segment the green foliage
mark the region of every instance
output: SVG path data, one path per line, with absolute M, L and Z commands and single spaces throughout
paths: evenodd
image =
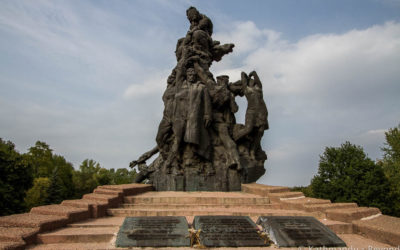
M 92 192 L 99 184 L 97 176 L 96 176 L 98 171 L 101 169 L 100 164 L 95 162 L 94 160 L 91 160 L 85 159 L 80 166 L 80 171 L 75 171 L 73 175 L 73 182 L 75 189 L 75 198 L 79 198 L 84 194 Z
M 34 147 L 29 148 L 28 153 L 25 154 L 26 159 L 33 167 L 33 174 L 36 179 L 41 177 L 50 179 L 50 185 L 45 198 L 44 201 L 40 199 L 36 199 L 39 202 L 38 204 L 30 203 L 30 206 L 37 206 L 47 204 L 58 203 L 65 199 L 68 199 L 74 197 L 75 191 L 73 184 L 72 177 L 74 170 L 72 164 L 67 162 L 64 157 L 52 153 L 52 149 L 45 142 L 37 141 Z M 32 203 L 34 199 L 29 199 Z
M 37 141 L 34 147 L 31 147 L 26 155 L 27 160 L 32 164 L 33 170 L 34 178 L 43 177 L 50 177 L 54 169 L 54 167 L 52 159 L 53 155 L 52 156 L 52 151 L 47 144 L 43 142 Z
M 122 184 L 133 183 L 134 180 L 136 175 L 136 171 L 134 169 L 130 171 L 124 168 L 120 168 L 122 169 L 117 169 L 117 170 L 113 175 L 112 183 L 115 184 Z
M 383 213 L 392 213 L 392 201 L 387 195 L 390 189 L 389 183 L 381 167 L 377 166 L 372 160 L 368 158 L 360 146 L 353 145 L 348 141 L 338 148 L 332 147 L 327 147 L 320 159 L 318 174 L 312 179 L 311 184 L 312 193 L 315 197 L 329 199 L 334 202 L 355 202 L 361 206 L 371 206 L 380 208 Z
M 100 164 L 93 160 L 85 159 L 80 166 L 79 171 L 75 171 L 73 175 L 73 185 L 76 191 L 75 198 L 80 198 L 84 194 L 92 192 L 96 187 L 100 185 L 115 184 L 123 184 L 132 183 L 135 177 L 136 173 L 134 170 L 130 171 L 126 169 L 117 169 L 117 172 L 113 169 L 109 170 L 101 167 Z
M 66 161 L 64 157 L 54 154 L 51 148 L 45 142 L 37 141 L 33 147 L 29 148 L 28 152 L 22 155 L 17 152 L 13 143 L 8 141 L 6 142 L 0 138 L 0 216 L 16 213 L 24 212 L 33 207 L 43 205 L 58 203 L 65 199 L 78 198 L 85 194 L 93 191 L 98 185 L 121 184 L 132 183 L 135 178 L 136 170 L 129 171 L 126 169 L 109 170 L 101 167 L 96 161 L 87 159 L 83 161 L 78 170 L 74 169 L 72 164 Z
M 307 197 L 312 197 L 314 196 L 312 192 L 311 186 L 310 185 L 308 186 L 295 186 L 289 189 L 292 191 L 303 192 L 303 194 Z
M 64 157 L 62 156 L 57 155 L 53 155 L 52 160 L 55 169 L 57 169 L 58 181 L 61 191 L 61 196 L 62 200 L 71 198 L 75 195 L 75 190 L 72 178 L 74 170 L 75 171 L 72 164 L 66 161 Z M 53 173 L 54 175 L 54 171 L 53 169 Z
M 62 197 L 64 189 L 63 183 L 61 179 L 58 174 L 58 168 L 57 166 L 54 170 L 52 175 L 50 179 L 50 185 L 47 191 L 47 195 L 48 194 L 45 201 L 46 204 L 58 204 L 62 202 L 63 201 L 63 197 Z
M 384 151 L 384 159 L 388 161 L 399 162 L 400 162 L 400 123 L 398 126 L 394 128 L 390 128 L 385 134 L 386 143 L 384 144 L 387 146 L 381 149 Z
M 51 184 L 51 182 L 49 178 L 45 177 L 34 178 L 34 184 L 32 188 L 27 191 L 25 199 L 26 204 L 29 209 L 36 206 L 47 205 L 46 201 L 48 197 L 48 191 Z
M 384 158 L 380 161 L 378 163 L 382 168 L 384 172 L 390 183 L 390 191 L 389 195 L 394 204 L 392 213 L 390 214 L 400 217 L 400 125 L 397 126 L 399 127 L 391 128 L 385 133 L 386 144 L 382 149 L 384 153 Z
M 32 175 L 31 167 L 27 161 L 15 150 L 15 145 L 9 141 L 3 141 L 0 137 L 0 216 L 2 216 L 14 213 L 19 213 L 25 211 L 26 207 L 25 206 L 24 199 L 26 190 L 31 187 L 33 178 Z

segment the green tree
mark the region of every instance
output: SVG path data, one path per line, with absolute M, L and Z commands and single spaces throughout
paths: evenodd
M 101 168 L 99 163 L 91 159 L 85 159 L 80 166 L 79 171 L 75 171 L 73 175 L 73 181 L 75 188 L 75 192 L 76 190 L 75 196 L 76 198 L 80 198 L 83 194 L 91 193 L 99 184 L 99 179 L 101 179 L 98 174 Z
M 28 162 L 24 160 L 23 156 L 18 153 L 15 149 L 15 145 L 9 141 L 3 141 L 0 137 L 0 216 L 16 213 L 24 212 L 26 208 L 24 201 L 26 191 L 31 187 L 33 179 L 32 174 L 32 169 Z
M 58 168 L 57 166 L 54 170 L 52 175 L 50 179 L 50 184 L 48 189 L 47 190 L 47 194 L 48 194 L 45 200 L 45 203 L 48 204 L 58 204 L 62 202 L 63 200 L 63 183 L 61 179 L 58 174 Z
M 36 206 L 47 205 L 46 201 L 48 197 L 48 191 L 51 184 L 51 182 L 49 178 L 45 177 L 34 178 L 34 184 L 32 188 L 27 191 L 25 199 L 26 204 L 29 209 Z
M 64 157 L 62 156 L 57 155 L 53 155 L 52 160 L 55 169 L 57 169 L 58 180 L 61 191 L 61 196 L 62 200 L 69 199 L 73 197 L 75 193 L 75 188 L 73 182 L 73 175 L 74 169 L 72 164 L 66 161 Z M 54 171 L 53 169 L 53 173 L 54 175 Z
M 303 194 L 307 197 L 312 197 L 314 196 L 312 192 L 311 186 L 310 185 L 308 186 L 295 186 L 289 189 L 292 191 L 299 192 L 303 192 Z
M 368 158 L 360 146 L 352 145 L 349 141 L 337 148 L 333 147 L 327 147 L 320 159 L 318 173 L 311 181 L 311 188 L 314 196 L 320 198 L 329 199 L 334 202 L 355 202 L 361 206 L 372 206 L 380 208 L 383 213 L 391 213 L 392 205 L 392 201 L 387 195 L 390 189 L 389 183 L 381 167 L 377 166 L 372 160 Z
M 389 195 L 394 203 L 392 214 L 396 216 L 400 216 L 400 124 L 394 128 L 390 128 L 385 134 L 385 138 L 386 140 L 385 145 L 382 149 L 384 156 L 382 160 L 378 161 L 378 163 L 382 168 L 384 172 L 390 183 L 391 190 Z
M 31 164 L 33 168 L 33 170 L 34 178 L 43 177 L 50 177 L 54 169 L 54 165 L 52 160 L 53 154 L 52 156 L 52 151 L 49 146 L 45 142 L 37 141 L 34 147 L 29 148 L 28 152 L 26 155 L 26 157 Z
M 121 169 L 117 169 L 114 175 L 114 183 L 117 184 L 121 184 L 132 183 L 131 178 L 130 180 L 129 172 L 128 170 L 124 168 L 119 168 Z
M 73 175 L 74 169 L 71 163 L 67 162 L 64 157 L 54 154 L 52 150 L 49 145 L 44 142 L 37 141 L 34 146 L 29 149 L 25 156 L 27 160 L 33 167 L 33 172 L 34 178 L 41 178 L 39 177 L 49 178 L 51 181 L 51 186 L 49 196 L 46 200 L 46 203 L 49 204 L 74 197 L 75 192 L 73 182 Z M 54 174 L 58 175 L 54 180 Z

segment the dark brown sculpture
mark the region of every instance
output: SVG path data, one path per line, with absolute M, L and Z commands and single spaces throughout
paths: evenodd
M 255 70 L 248 75 L 242 71 L 242 78 L 234 83 L 229 83 L 229 76 L 216 76 L 216 81 L 209 69 L 213 61 L 220 61 L 225 54 L 232 52 L 233 44 L 221 44 L 211 38 L 213 31 L 213 24 L 207 16 L 198 12 L 197 8 L 191 7 L 187 11 L 187 17 L 190 23 L 190 27 L 185 37 L 178 40 L 175 53 L 177 60 L 177 65 L 167 80 L 167 87 L 163 95 L 164 109 L 163 117 L 159 125 L 156 138 L 157 146 L 144 154 L 137 160 L 131 162 L 130 167 L 138 166 L 139 172 L 135 182 L 146 181 L 153 184 L 156 190 L 197 191 L 237 191 L 241 189 L 241 183 L 254 182 L 265 173 L 264 164 L 267 157 L 260 144 L 264 131 L 269 128 L 267 117 L 268 113 L 263 97 L 261 82 Z M 234 113 L 238 111 L 238 107 L 235 101 L 236 96 L 245 96 L 248 102 L 245 124 L 236 124 Z M 146 161 L 156 153 L 160 154 L 150 165 L 146 165 Z

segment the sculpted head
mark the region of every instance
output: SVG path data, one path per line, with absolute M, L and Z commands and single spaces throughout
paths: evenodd
M 188 20 L 191 22 L 195 21 L 199 21 L 201 18 L 201 16 L 199 12 L 195 7 L 192 6 L 188 8 L 186 12 Z
M 192 83 L 196 82 L 196 73 L 194 69 L 195 68 L 188 68 L 186 71 L 186 78 L 188 82 Z
M 169 76 L 168 75 L 167 84 L 169 85 L 173 85 L 175 81 L 176 77 L 176 73 L 175 68 Z
M 217 84 L 220 85 L 228 85 L 229 81 L 229 76 L 225 75 L 221 75 L 216 77 L 217 81 Z

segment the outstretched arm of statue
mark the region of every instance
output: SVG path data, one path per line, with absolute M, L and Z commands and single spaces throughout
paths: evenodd
M 129 166 L 132 168 L 139 164 L 141 164 L 143 163 L 155 154 L 159 152 L 158 146 L 155 146 L 154 148 L 149 151 L 148 151 L 140 156 L 137 160 L 132 161 Z
M 235 45 L 231 43 L 227 44 L 220 45 L 220 44 L 218 41 L 214 41 L 214 42 L 212 50 L 213 60 L 217 61 L 217 62 L 221 60 L 223 56 L 233 51 L 234 46 Z M 219 43 L 216 43 L 217 42 Z
M 262 88 L 262 84 L 257 73 L 255 72 L 257 71 L 252 71 L 251 73 L 250 71 L 249 77 L 252 77 L 253 75 L 254 79 L 254 85 L 258 85 L 258 87 Z

